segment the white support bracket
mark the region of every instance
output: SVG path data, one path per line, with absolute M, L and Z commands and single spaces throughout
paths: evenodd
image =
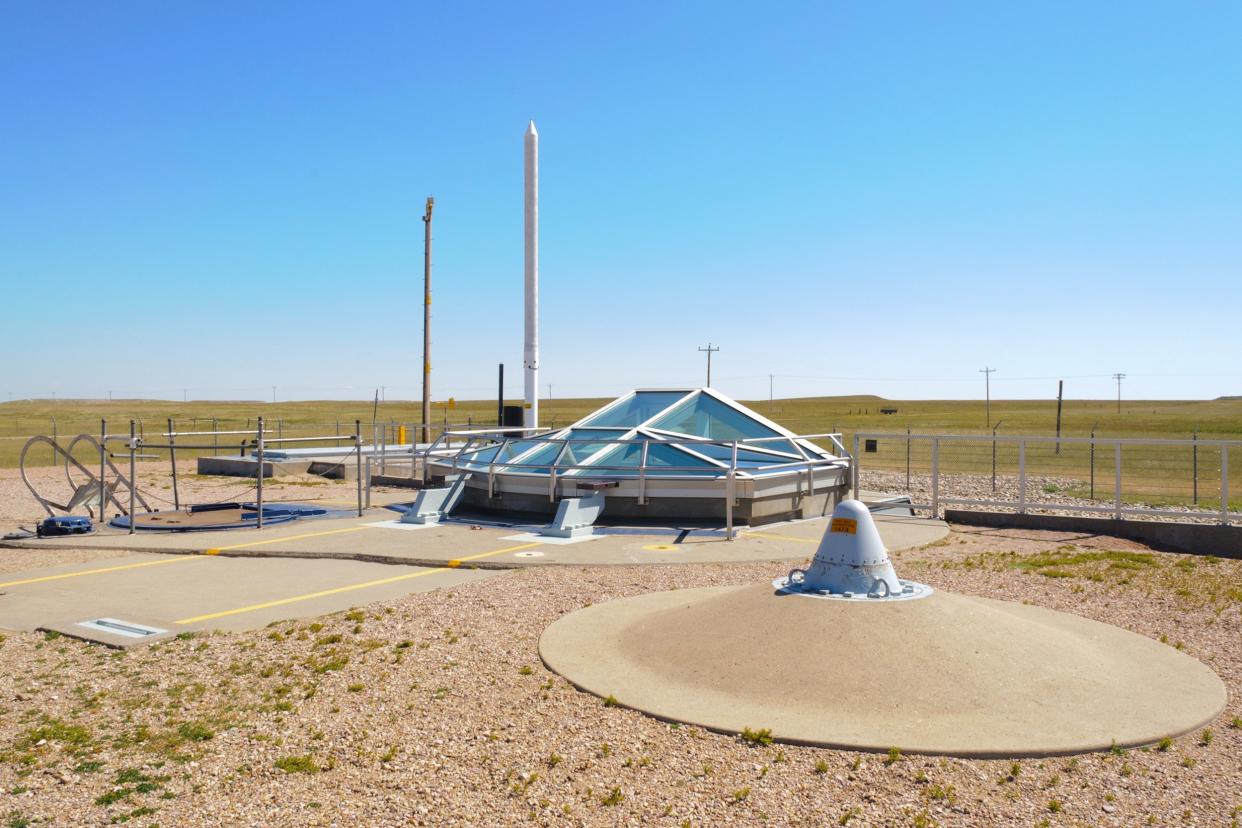
M 556 515 L 553 522 L 542 528 L 538 534 L 549 537 L 566 538 L 575 538 L 589 535 L 593 533 L 592 527 L 604 510 L 605 498 L 603 491 L 597 491 L 587 496 L 575 498 L 567 498 L 560 501 Z
M 434 524 L 439 522 L 450 514 L 460 500 L 468 475 L 462 475 L 452 482 L 450 486 L 421 489 L 414 503 L 400 520 L 402 524 Z

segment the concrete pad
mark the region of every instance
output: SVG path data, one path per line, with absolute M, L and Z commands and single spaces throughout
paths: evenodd
M 801 560 L 811 557 L 827 525 L 827 517 L 772 525 L 753 530 L 740 528 L 734 541 L 725 540 L 722 530 L 649 527 L 597 527 L 598 539 L 586 544 L 555 545 L 545 538 L 535 541 L 546 547 L 543 557 L 516 556 L 523 543 L 504 539 L 523 527 L 450 521 L 415 531 L 392 531 L 388 521 L 376 519 L 393 514 L 387 510 L 373 510 L 361 517 L 302 520 L 255 529 L 177 533 L 152 532 L 130 535 L 122 531 L 102 530 L 92 535 L 4 542 L 0 546 L 35 549 L 50 547 L 106 549 L 119 551 L 194 554 L 208 552 L 222 556 L 323 558 L 440 567 L 460 560 L 481 568 L 559 565 L 573 566 L 693 563 L 728 563 Z M 889 550 L 925 545 L 946 536 L 949 530 L 943 521 L 877 515 L 876 524 Z
M 778 595 L 768 584 L 662 592 L 614 601 L 572 613 L 551 624 L 540 640 L 544 663 L 582 689 L 662 719 L 691 723 L 724 732 L 767 728 L 780 740 L 828 747 L 996 758 L 1058 755 L 1144 745 L 1195 730 L 1212 720 L 1226 705 L 1226 687 L 1208 667 L 1173 648 L 1113 626 L 1032 606 L 940 592 L 919 600 L 869 603 L 826 600 L 799 595 Z
M 115 646 L 154 642 L 186 631 L 213 629 L 254 629 L 276 620 L 317 616 L 421 591 L 465 583 L 496 574 L 478 570 L 400 566 L 337 560 L 245 559 L 204 556 L 173 556 L 145 554 L 8 575 L 0 581 L 0 627 L 12 630 L 46 629 Z M 107 618 L 128 625 L 146 625 L 166 632 L 142 637 L 127 636 L 114 630 L 83 627 L 81 622 Z

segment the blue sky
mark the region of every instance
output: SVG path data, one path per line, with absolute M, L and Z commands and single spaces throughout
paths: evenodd
M 413 3 L 4 3 L 0 39 L 0 276 L 5 286 L 0 392 L 22 397 L 118 395 L 223 398 L 329 398 L 367 398 L 382 384 L 389 399 L 420 395 L 422 199 L 435 195 L 434 396 L 490 397 L 498 361 L 506 363 L 511 397 L 521 395 L 522 134 L 530 117 L 541 130 L 542 378 L 556 396 L 604 396 L 638 386 L 701 384 L 705 343 L 718 343 L 713 384 L 738 398 L 766 397 L 771 372 L 778 396 L 874 393 L 900 399 L 981 397 L 986 363 L 996 397 L 1050 397 L 1063 376 L 1068 397 L 1110 397 L 1113 371 L 1127 372 L 1127 397 L 1174 398 L 1242 394 L 1242 106 L 1242 7 L 1236 3 L 885 3 L 419 4 Z

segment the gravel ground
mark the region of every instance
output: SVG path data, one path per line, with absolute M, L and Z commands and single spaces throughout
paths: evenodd
M 663 723 L 579 692 L 540 665 L 537 638 L 551 620 L 586 605 L 654 590 L 752 582 L 784 573 L 786 564 L 536 569 L 510 572 L 479 584 L 416 595 L 315 621 L 283 622 L 261 631 L 192 638 L 120 653 L 69 640 L 13 633 L 0 646 L 0 814 L 9 824 L 213 826 L 326 825 L 623 825 L 1100 826 L 1237 824 L 1242 803 L 1242 729 L 1242 705 L 1242 562 L 1174 556 L 1118 540 L 1058 533 L 968 528 L 928 548 L 897 554 L 900 573 L 943 589 L 1029 602 L 1109 622 L 1182 648 L 1215 669 L 1231 690 L 1230 706 L 1206 733 L 1184 737 L 1161 749 L 1012 763 L 908 756 L 889 763 L 880 755 L 778 745 L 749 745 L 741 739 Z

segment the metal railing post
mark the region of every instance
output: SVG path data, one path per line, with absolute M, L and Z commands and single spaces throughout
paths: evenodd
M 1119 520 L 1122 518 L 1122 443 L 1118 440 L 1115 444 L 1115 490 L 1114 519 Z
M 860 445 L 860 440 L 859 433 L 855 432 L 853 443 L 853 468 L 852 479 L 853 499 L 857 500 L 860 499 L 860 474 L 861 458 L 859 449 Z
M 130 488 L 129 509 L 129 534 L 135 534 L 135 506 L 137 442 L 136 437 L 135 422 L 131 419 L 129 444 L 130 450 L 130 471 L 129 484 Z
M 735 495 L 735 478 L 737 463 L 738 442 L 736 438 L 732 443 L 732 456 L 727 478 L 726 489 L 727 502 L 726 507 L 726 539 L 730 541 L 734 540 L 734 516 L 733 512 Z
M 175 440 L 175 431 L 173 418 L 167 418 L 169 436 L 168 441 L 170 456 L 170 463 L 172 474 L 172 487 L 174 502 L 174 509 L 179 511 L 179 494 L 176 461 Z
M 100 488 L 98 521 L 103 522 L 106 511 L 106 494 L 107 490 L 106 483 L 107 453 L 106 445 L 107 441 L 107 423 L 106 419 L 101 419 L 100 458 L 100 467 L 99 484 Z
M 1019 469 L 1019 514 L 1026 514 L 1027 489 L 1026 484 L 1026 468 L 1025 455 L 1026 443 L 1024 439 L 1019 439 L 1018 453 Z
M 372 459 L 369 455 L 366 460 L 365 469 L 366 484 L 365 485 L 365 505 L 368 510 L 371 506 L 372 488 Z
M 644 440 L 641 447 L 639 474 L 639 486 L 638 503 L 645 506 L 647 502 L 646 493 L 646 471 L 648 456 L 649 440 Z
M 257 420 L 257 430 L 256 447 L 257 469 L 256 516 L 256 528 L 261 530 L 263 523 L 263 484 L 265 472 L 264 465 L 264 419 L 261 415 Z
M 939 448 L 940 442 L 938 438 L 934 438 L 932 444 L 932 501 L 931 506 L 933 519 L 939 519 Z
M 355 436 L 354 436 L 356 459 L 355 460 L 357 483 L 358 517 L 362 517 L 364 511 L 363 500 L 362 459 L 362 437 L 361 420 L 355 420 Z

